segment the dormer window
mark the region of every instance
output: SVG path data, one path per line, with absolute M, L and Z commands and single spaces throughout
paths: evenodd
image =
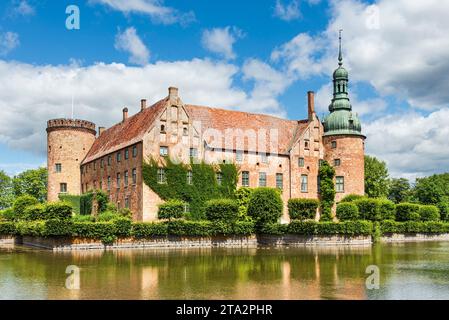
M 165 133 L 165 125 L 161 125 L 160 131 L 163 133 Z

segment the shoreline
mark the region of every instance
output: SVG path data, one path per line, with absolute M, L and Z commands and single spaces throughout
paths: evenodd
M 111 244 L 104 244 L 101 240 L 76 237 L 53 237 L 25 236 L 0 236 L 0 245 L 21 245 L 32 248 L 49 250 L 57 252 L 66 251 L 142 249 L 216 248 L 247 248 L 270 247 L 311 247 L 315 246 L 324 247 L 355 247 L 372 246 L 376 241 L 369 235 L 306 235 L 286 234 L 284 235 L 249 235 L 211 236 L 207 237 L 191 236 L 164 236 L 149 238 L 119 238 Z M 385 234 L 378 238 L 376 242 L 391 243 L 421 242 L 438 241 L 449 241 L 449 233 L 392 233 Z

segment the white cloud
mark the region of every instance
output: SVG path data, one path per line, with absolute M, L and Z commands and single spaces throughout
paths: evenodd
M 163 0 L 89 0 L 89 3 L 94 4 L 103 4 L 115 10 L 121 11 L 125 14 L 135 13 L 149 15 L 154 22 L 165 24 L 172 24 L 177 23 L 186 24 L 195 20 L 195 16 L 193 12 L 182 13 L 175 9 L 170 7 L 164 6 Z
M 215 28 L 208 30 L 203 31 L 202 40 L 203 47 L 212 52 L 218 54 L 227 59 L 233 59 L 237 57 L 233 49 L 233 46 L 237 39 L 242 38 L 244 35 L 242 31 L 235 27 L 228 26 L 224 28 Z
M 299 4 L 299 0 L 291 0 L 288 4 L 284 4 L 281 0 L 276 0 L 276 3 L 274 11 L 274 15 L 279 18 L 286 21 L 289 21 L 297 19 L 301 17 L 301 14 Z
M 418 113 L 395 114 L 386 116 L 369 123 L 365 124 L 365 132 L 368 138 L 366 142 L 367 150 L 367 154 L 372 154 L 386 161 L 393 176 L 400 177 L 405 177 L 411 179 L 428 175 L 437 172 L 446 172 L 449 167 L 449 128 L 447 124 L 449 121 L 449 108 L 443 108 L 443 109 L 433 112 L 426 116 Z
M 50 65 L 42 66 L 16 62 L 0 61 L 0 109 L 2 113 L 0 120 L 0 142 L 17 149 L 45 153 L 46 136 L 45 129 L 47 119 L 71 116 L 71 98 L 73 93 L 75 101 L 75 117 L 94 121 L 98 125 L 109 127 L 120 120 L 122 107 L 127 106 L 132 114 L 139 110 L 139 100 L 146 97 L 151 104 L 167 95 L 167 88 L 172 85 L 179 87 L 181 97 L 185 103 L 199 104 L 247 111 L 281 115 L 285 113 L 274 97 L 284 89 L 281 75 L 263 63 L 254 60 L 247 63 L 244 68 L 247 82 L 254 83 L 254 89 L 248 93 L 234 85 L 234 79 L 241 70 L 233 64 L 202 59 L 194 59 L 189 61 L 166 62 L 162 61 L 140 67 L 131 67 L 116 63 L 108 64 L 103 63 L 82 67 L 76 64 L 54 66 Z
M 343 49 L 345 66 L 350 72 L 351 80 L 369 82 L 381 95 L 395 95 L 406 100 L 413 106 L 420 109 L 433 110 L 449 105 L 449 39 L 444 31 L 449 29 L 449 20 L 445 13 L 449 11 L 449 2 L 432 0 L 424 2 L 417 0 L 401 0 L 395 1 L 379 0 L 371 5 L 355 0 L 333 0 L 331 7 L 331 20 L 326 30 L 315 36 L 303 33 L 276 49 L 272 56 L 274 61 L 283 63 L 288 71 L 295 73 L 301 77 L 329 74 L 336 66 L 338 39 L 338 30 L 343 28 Z
M 27 16 L 36 14 L 35 13 L 35 9 L 25 0 L 23 0 L 19 2 L 16 2 L 14 7 L 13 9 L 13 13 L 17 15 Z
M 19 39 L 19 35 L 16 33 L 8 31 L 4 33 L 0 33 L 0 56 L 4 56 L 17 47 L 20 43 Z
M 131 27 L 122 32 L 118 32 L 115 39 L 115 48 L 129 53 L 130 55 L 129 62 L 135 64 L 141 65 L 145 65 L 148 63 L 150 56 L 150 52 L 137 34 L 135 27 Z

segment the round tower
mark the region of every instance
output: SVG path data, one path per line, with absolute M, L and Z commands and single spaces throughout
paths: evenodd
M 323 122 L 324 129 L 323 142 L 325 150 L 325 159 L 335 168 L 336 174 L 335 182 L 336 196 L 335 198 L 336 202 L 340 201 L 343 197 L 349 194 L 355 194 L 364 195 L 364 143 L 365 137 L 361 132 L 361 123 L 356 113 L 352 112 L 352 106 L 349 99 L 348 90 L 348 85 L 349 79 L 347 70 L 343 66 L 341 48 L 341 36 L 340 34 L 339 58 L 339 65 L 333 74 L 333 98 L 329 108 L 330 113 L 325 118 Z
M 81 191 L 81 187 L 80 164 L 85 157 L 95 141 L 96 135 L 95 124 L 89 121 L 73 119 L 54 119 L 47 122 L 47 157 L 48 175 L 48 193 L 47 195 L 48 201 L 57 201 L 59 194 L 63 193 L 79 195 Z

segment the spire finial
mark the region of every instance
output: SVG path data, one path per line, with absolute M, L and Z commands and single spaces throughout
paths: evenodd
M 341 34 L 343 30 L 344 29 L 340 29 L 339 32 L 339 56 L 338 58 L 339 62 L 339 66 L 342 66 L 343 62 L 342 64 L 342 56 L 341 41 L 342 37 L 341 39 Z

